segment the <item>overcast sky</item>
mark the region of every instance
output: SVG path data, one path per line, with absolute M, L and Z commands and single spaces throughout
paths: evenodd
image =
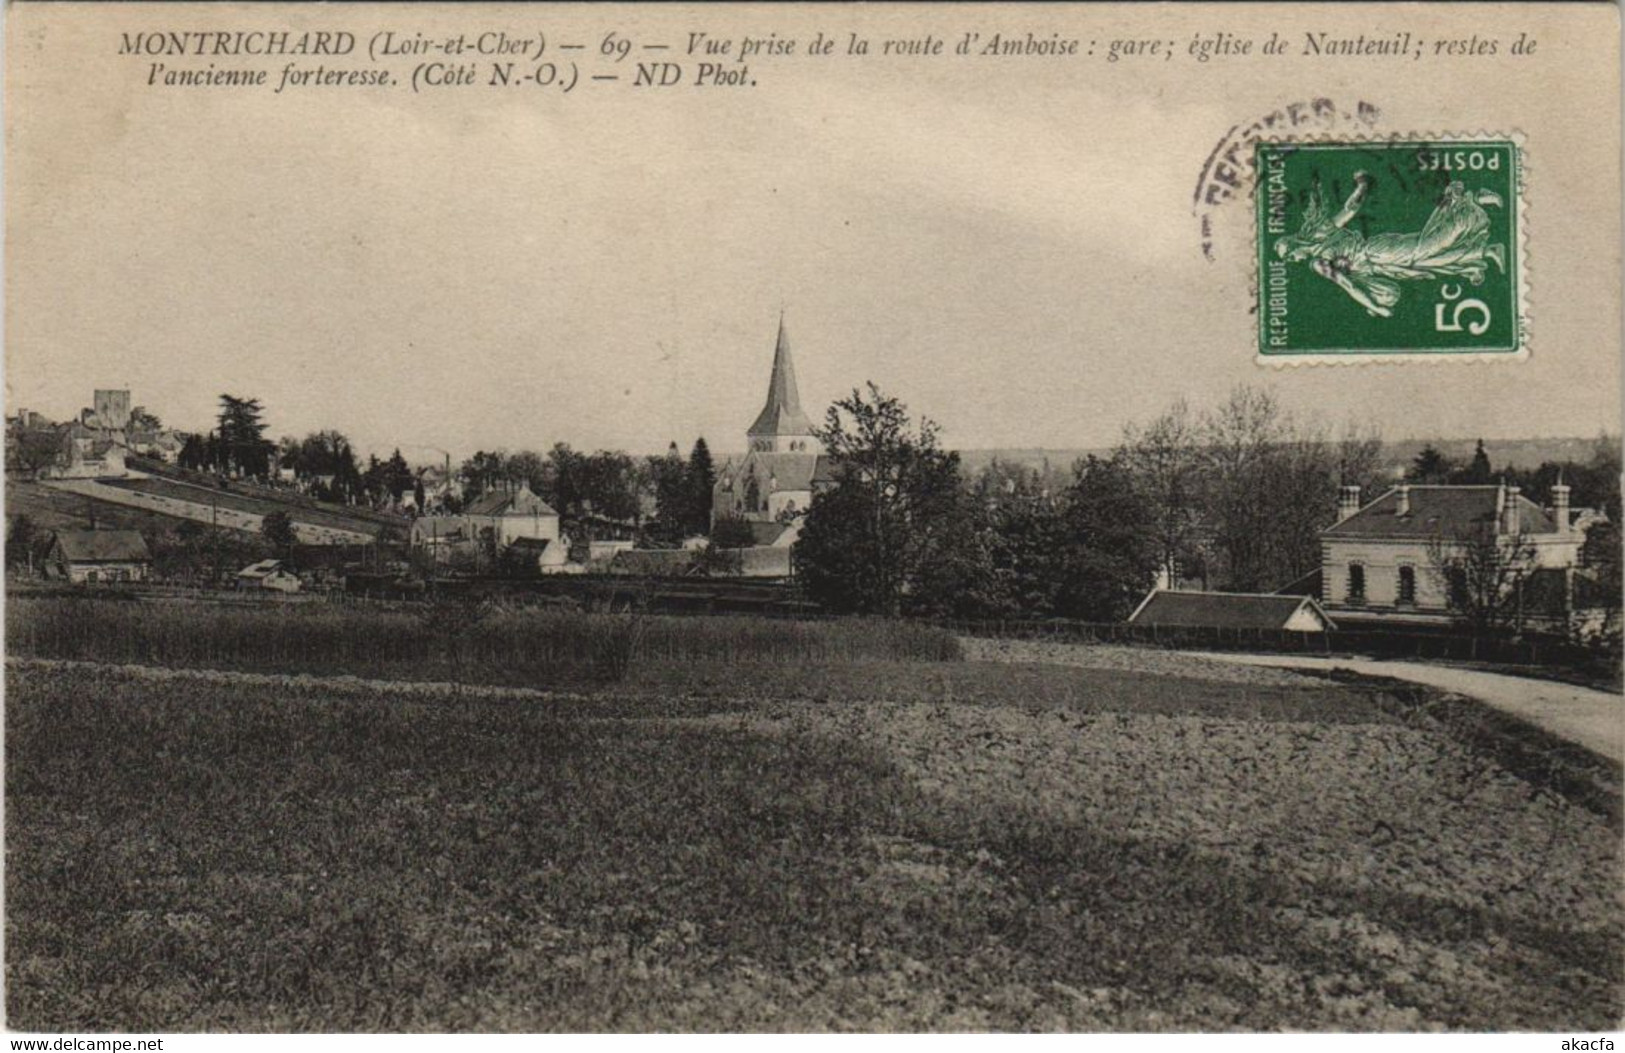
M 449 89 L 433 97 L 352 89 L 277 97 L 220 89 L 144 90 L 145 62 L 115 56 L 117 25 L 202 24 L 182 7 L 86 11 L 55 5 L 13 19 L 8 56 L 7 402 L 63 418 L 88 403 L 92 387 L 126 387 L 176 427 L 206 428 L 220 391 L 260 397 L 274 435 L 335 426 L 370 448 L 544 448 L 556 441 L 650 452 L 703 435 L 719 450 L 738 449 L 764 394 L 780 308 L 785 311 L 807 410 L 816 417 L 830 400 L 871 378 L 941 424 L 951 446 L 1102 446 L 1179 395 L 1211 404 L 1240 382 L 1268 385 L 1306 416 L 1374 423 L 1389 437 L 1587 435 L 1619 429 L 1618 140 L 1611 65 L 1618 35 L 1578 16 L 1542 23 L 1547 52 L 1518 65 L 1443 61 L 1371 77 L 1361 66 L 1287 57 L 1270 66 L 1049 64 L 804 60 L 759 67 L 757 88 L 645 92 L 586 85 L 571 97 Z M 1378 104 L 1384 130 L 1515 127 L 1528 137 L 1532 358 L 1519 364 L 1267 369 L 1255 365 L 1248 204 L 1219 210 L 1217 264 L 1203 260 L 1190 198 L 1206 155 L 1228 128 L 1288 101 L 1319 95 Z M 856 26 L 883 37 L 884 9 L 764 11 L 732 7 L 693 16 L 648 11 L 624 26 L 677 45 L 694 21 L 768 24 L 789 35 Z M 1082 38 L 1109 35 L 1098 13 L 1049 7 L 1022 17 L 966 9 L 910 9 L 909 18 L 949 36 L 960 25 L 1063 26 Z M 1187 39 L 1213 12 L 1146 9 L 1112 15 L 1110 31 Z M 358 29 L 426 20 L 422 11 L 304 9 L 296 20 Z M 1477 6 L 1454 27 L 1511 31 L 1531 18 Z M 593 40 L 614 11 L 583 6 L 552 21 Z M 477 27 L 533 22 L 536 17 L 467 11 L 437 17 Z M 1356 16 L 1323 8 L 1322 25 Z

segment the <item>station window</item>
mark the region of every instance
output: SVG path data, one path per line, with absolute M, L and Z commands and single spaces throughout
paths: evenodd
M 1358 563 L 1351 563 L 1348 568 L 1347 591 L 1347 600 L 1351 603 L 1364 603 L 1366 591 L 1365 570 L 1363 565 Z
M 1398 568 L 1398 581 L 1397 604 L 1414 606 L 1416 602 L 1416 572 L 1414 566 L 1404 565 Z

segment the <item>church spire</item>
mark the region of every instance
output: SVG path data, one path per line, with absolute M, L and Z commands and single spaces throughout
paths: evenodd
M 801 406 L 782 309 L 770 382 L 766 404 L 746 434 L 753 438 L 811 436 L 812 427 Z

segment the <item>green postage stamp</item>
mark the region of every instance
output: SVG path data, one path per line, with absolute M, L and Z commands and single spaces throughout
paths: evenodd
M 1276 360 L 1406 356 L 1519 357 L 1527 352 L 1524 328 L 1520 145 L 1512 139 L 1445 138 L 1428 140 L 1258 143 L 1256 155 L 1259 349 L 1262 358 Z

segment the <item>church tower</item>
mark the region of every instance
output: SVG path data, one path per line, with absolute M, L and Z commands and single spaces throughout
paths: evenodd
M 796 535 L 791 526 L 810 507 L 815 489 L 827 480 L 828 462 L 814 433 L 813 423 L 802 409 L 788 337 L 781 315 L 766 403 L 747 432 L 748 450 L 742 460 L 729 459 L 719 471 L 713 494 L 712 523 L 724 517 L 740 518 L 760 525 L 757 545 L 790 544 Z
M 789 341 L 781 314 L 768 393 L 764 407 L 747 432 L 748 448 L 751 453 L 818 453 L 818 443 L 812 432 L 812 425 L 801 406 Z

